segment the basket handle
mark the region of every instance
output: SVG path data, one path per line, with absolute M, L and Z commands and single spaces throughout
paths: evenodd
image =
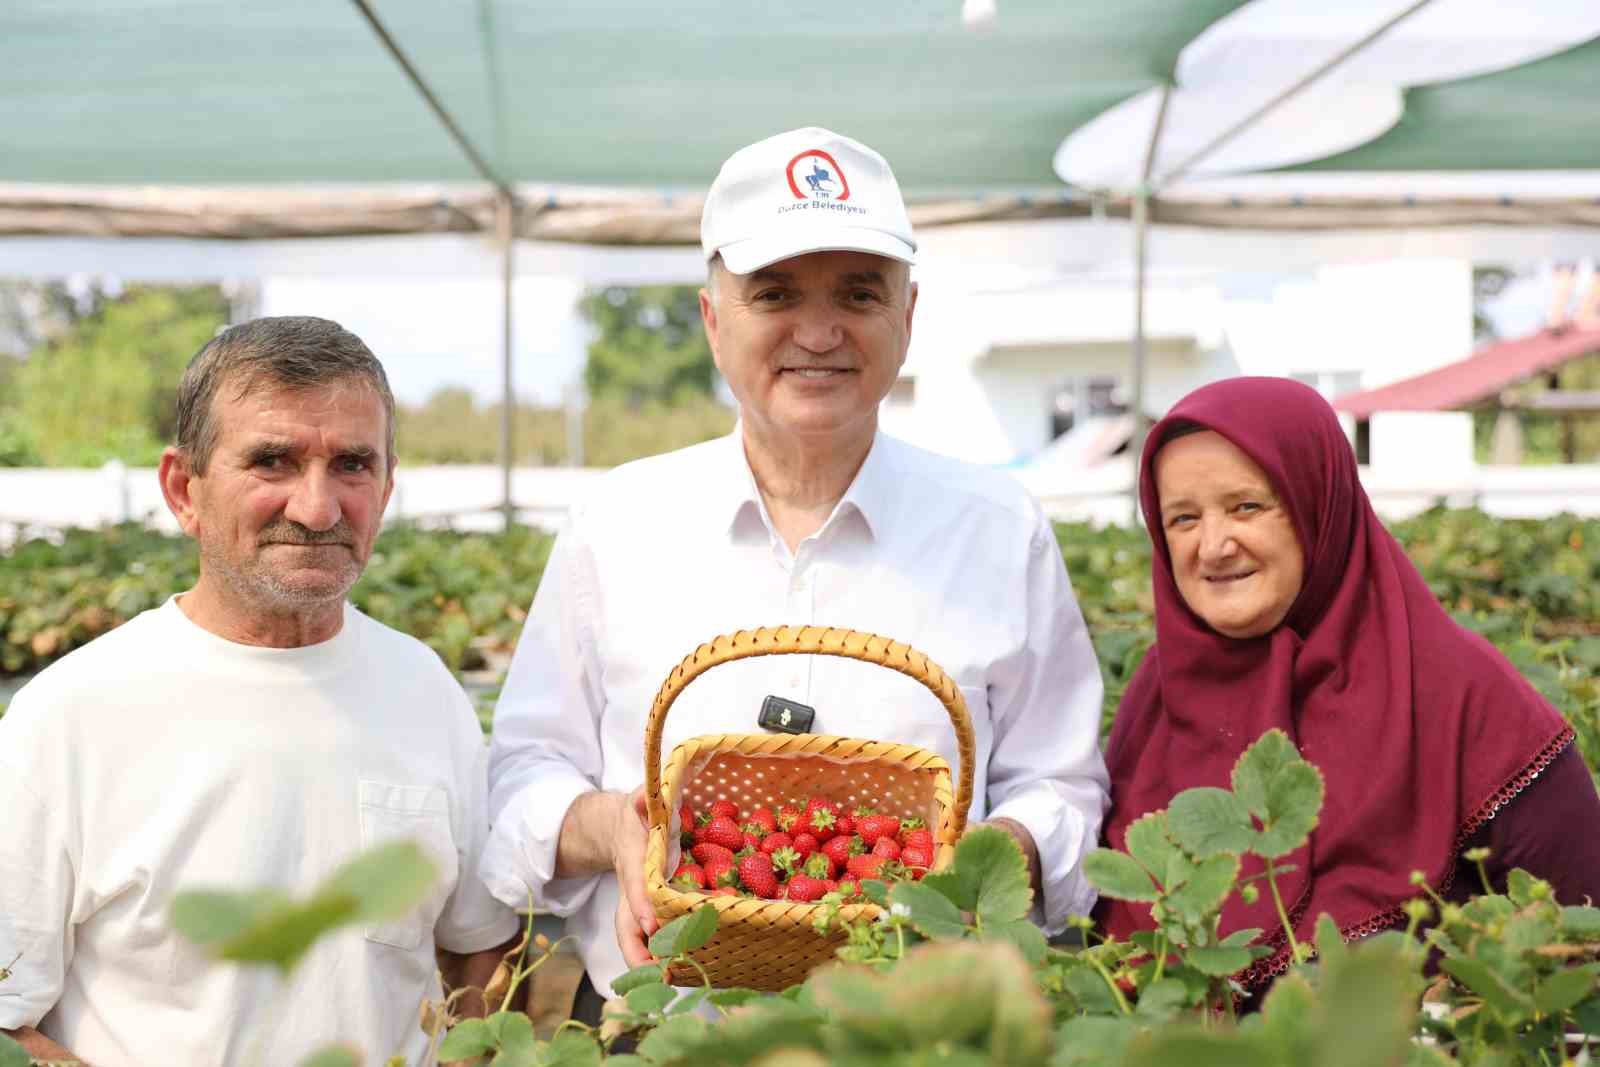
M 661 794 L 661 739 L 667 713 L 680 694 L 696 677 L 715 666 L 736 660 L 767 655 L 794 654 L 830 655 L 872 663 L 904 674 L 923 684 L 945 706 L 956 735 L 959 756 L 956 781 L 954 826 L 957 836 L 962 832 L 971 803 L 975 745 L 969 713 L 959 687 L 935 662 L 908 645 L 871 634 L 843 628 L 783 627 L 739 631 L 712 639 L 684 658 L 665 680 L 655 697 L 646 726 L 644 755 L 648 814 L 652 825 L 669 826 L 669 814 Z

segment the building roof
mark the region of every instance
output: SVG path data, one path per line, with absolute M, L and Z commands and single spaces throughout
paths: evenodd
M 1587 355 L 1600 352 L 1600 326 L 1581 328 L 1571 326 L 1560 329 L 1547 329 L 1528 336 L 1489 345 L 1466 359 L 1380 387 L 1346 394 L 1334 400 L 1334 408 L 1362 420 L 1379 411 L 1436 411 L 1459 410 L 1479 406 L 1506 388 Z

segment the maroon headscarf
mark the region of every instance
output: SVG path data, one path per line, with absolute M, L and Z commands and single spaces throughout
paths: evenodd
M 1308 846 L 1282 861 L 1298 867 L 1278 882 L 1299 937 L 1309 937 L 1319 914 L 1329 913 L 1348 939 L 1392 926 L 1403 917 L 1399 906 L 1418 893 L 1408 879 L 1419 868 L 1435 887 L 1447 883 L 1462 842 L 1543 769 L 1573 737 L 1571 728 L 1488 642 L 1453 623 L 1373 509 L 1358 479 L 1356 461 L 1335 413 L 1315 390 L 1285 378 L 1236 378 L 1207 385 L 1184 398 L 1152 430 L 1141 458 L 1139 496 L 1152 543 L 1156 641 L 1122 699 L 1107 749 L 1113 804 L 1106 831 L 1108 843 L 1123 849 L 1128 825 L 1195 785 L 1229 787 L 1232 767 L 1243 750 L 1269 728 L 1282 728 L 1326 778 L 1325 806 Z M 1297 532 L 1305 558 L 1304 584 L 1283 623 L 1262 637 L 1241 640 L 1220 636 L 1186 606 L 1176 585 L 1161 523 L 1153 460 L 1171 430 L 1186 422 L 1214 430 L 1248 455 L 1268 475 Z M 1242 976 L 1255 985 L 1288 966 L 1282 927 L 1264 884 L 1256 906 L 1232 898 L 1223 913 L 1222 933 L 1259 926 L 1278 951 Z M 1153 925 L 1147 905 L 1108 901 L 1099 914 L 1109 932 L 1120 937 Z

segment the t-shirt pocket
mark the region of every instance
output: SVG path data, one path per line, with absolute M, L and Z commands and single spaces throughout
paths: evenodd
M 369 940 L 404 950 L 417 950 L 433 928 L 459 875 L 458 857 L 451 827 L 449 796 L 443 788 L 432 786 L 409 786 L 362 780 L 358 782 L 361 841 L 363 850 L 399 839 L 417 842 L 435 866 L 438 877 L 432 890 L 420 905 L 398 919 L 366 926 L 365 935 Z

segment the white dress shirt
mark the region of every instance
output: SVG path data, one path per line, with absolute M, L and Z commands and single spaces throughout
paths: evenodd
M 1095 845 L 1108 798 L 1108 779 L 1097 741 L 1103 685 L 1051 526 L 1022 487 L 1007 475 L 925 452 L 879 433 L 855 480 L 819 531 L 790 553 L 765 512 L 736 429 L 733 435 L 611 471 L 559 536 L 525 626 L 496 711 L 490 766 L 491 833 L 481 869 L 492 894 L 512 905 L 533 901 L 568 920 L 592 981 L 602 995 L 626 968 L 615 939 L 616 877 L 553 878 L 561 823 L 574 798 L 591 789 L 631 791 L 643 783 L 643 734 L 655 692 L 674 666 L 701 643 L 735 630 L 784 625 L 844 626 L 909 643 L 939 664 L 962 689 L 977 741 L 971 819 L 1010 817 L 1029 829 L 1038 847 L 1043 875 L 1042 926 L 1052 934 L 1092 907 L 1096 894 L 1081 874 L 1081 859 Z M 696 734 L 759 731 L 756 714 L 770 693 L 815 707 L 813 732 L 920 744 L 957 763 L 955 736 L 941 703 L 915 680 L 871 664 L 831 657 L 795 655 L 754 658 L 720 665 L 693 682 L 673 705 L 664 728 L 663 753 Z

